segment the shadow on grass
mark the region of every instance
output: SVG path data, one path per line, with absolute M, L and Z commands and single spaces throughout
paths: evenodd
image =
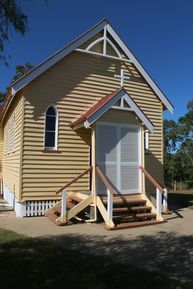
M 176 192 L 170 191 L 168 195 L 169 203 L 170 210 L 171 209 L 180 208 L 185 208 L 193 205 L 193 191 L 192 194 L 187 192 Z
M 191 281 L 193 270 L 193 263 L 190 257 L 193 244 L 193 237 L 182 238 L 168 234 L 159 233 L 158 237 L 149 236 L 128 240 L 121 238 L 95 237 L 91 238 L 87 236 L 79 235 L 58 236 L 53 238 L 36 239 L 28 238 L 9 231 L 0 230 L 0 288 L 5 289 L 25 288 L 29 289 L 36 288 L 52 289 L 65 288 L 121 289 L 147 289 L 151 288 L 162 289 L 171 289 L 192 288 L 192 286 L 175 280 L 171 280 L 161 274 L 148 272 L 142 269 L 134 268 L 137 266 L 151 270 L 158 269 L 170 270 L 173 275 L 181 279 L 179 272 L 189 273 L 185 277 Z

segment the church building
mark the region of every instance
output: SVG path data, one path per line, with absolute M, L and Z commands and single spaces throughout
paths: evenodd
M 164 185 L 163 168 L 163 110 L 173 111 L 173 106 L 136 57 L 109 22 L 105 19 L 100 22 L 30 71 L 18 80 L 11 84 L 1 115 L 1 145 L 2 189 L 4 199 L 14 208 L 17 217 L 25 217 L 47 215 L 56 225 L 66 225 L 78 222 L 104 222 L 107 229 L 116 229 L 155 224 L 165 221 L 163 212 L 167 211 L 167 190 Z

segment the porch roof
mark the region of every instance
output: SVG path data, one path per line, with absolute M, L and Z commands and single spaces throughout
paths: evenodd
M 152 123 L 131 97 L 129 95 L 123 86 L 119 88 L 110 94 L 102 98 L 86 111 L 82 113 L 79 117 L 70 123 L 71 127 L 75 129 L 79 128 L 79 127 L 83 126 L 86 128 L 90 127 L 93 123 L 97 120 L 107 111 L 117 102 L 122 98 L 124 98 L 124 100 L 128 105 L 131 109 L 150 131 L 151 132 L 153 132 L 154 127 Z

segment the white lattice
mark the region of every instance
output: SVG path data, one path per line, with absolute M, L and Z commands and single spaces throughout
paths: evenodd
M 44 212 L 53 206 L 59 200 L 41 200 L 43 201 L 37 200 L 39 201 L 27 201 L 26 204 L 26 216 L 40 216 L 44 215 Z

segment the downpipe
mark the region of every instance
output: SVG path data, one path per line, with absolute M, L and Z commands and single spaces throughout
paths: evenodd
M 94 218 L 93 219 L 85 220 L 86 223 L 93 223 L 97 221 L 97 206 L 95 205 L 93 205 L 94 209 Z M 91 206 L 91 205 L 90 204 L 90 206 Z

